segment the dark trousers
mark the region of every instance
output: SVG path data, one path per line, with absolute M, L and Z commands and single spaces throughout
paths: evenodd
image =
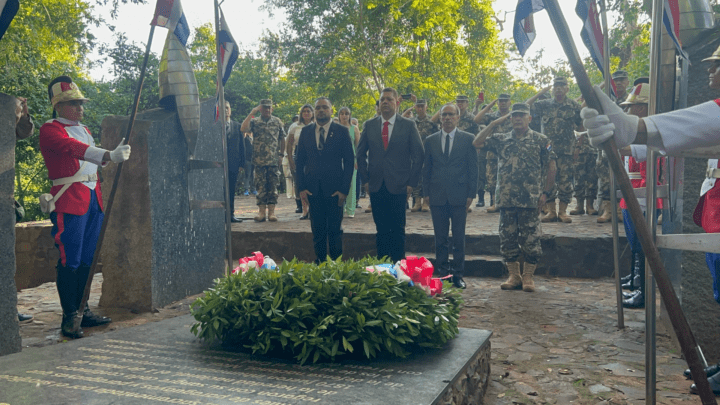
M 245 178 L 244 187 L 245 187 L 247 191 L 251 192 L 255 191 L 254 180 L 254 165 L 250 162 L 251 163 L 246 163 L 245 168 Z M 249 160 L 252 161 L 252 159 Z
M 316 257 L 316 264 L 326 261 L 328 254 L 333 261 L 342 255 L 342 239 L 343 231 L 341 226 L 343 215 L 343 207 L 338 205 L 338 197 L 322 197 L 322 191 L 308 197 L 310 221 L 313 234 L 313 241 Z
M 231 216 L 235 215 L 234 214 L 235 204 L 235 199 L 236 185 L 240 167 L 239 161 L 228 159 L 228 172 L 229 194 L 230 202 Z
M 374 193 L 370 193 L 370 202 L 372 206 L 372 213 L 376 228 L 376 235 L 377 257 L 389 256 L 394 263 L 405 257 L 405 235 L 407 194 L 391 194 L 387 189 L 383 183 L 379 191 Z
M 436 263 L 441 275 L 451 274 L 462 277 L 464 269 L 465 253 L 465 234 L 467 211 L 465 206 L 455 206 L 448 204 L 443 205 L 430 205 L 435 238 L 436 256 Z M 453 266 L 450 266 L 449 259 L 449 234 L 450 228 L 452 229 L 453 261 Z

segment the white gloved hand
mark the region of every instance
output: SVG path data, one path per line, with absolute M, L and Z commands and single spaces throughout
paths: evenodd
M 119 145 L 114 150 L 110 152 L 110 157 L 112 162 L 116 163 L 120 163 L 125 161 L 129 159 L 131 148 L 130 146 L 125 144 L 125 139 L 123 139 Z
M 630 145 L 636 138 L 639 118 L 633 115 L 629 115 L 623 112 L 603 91 L 599 86 L 594 86 L 594 90 L 601 104 L 604 114 L 599 115 L 597 110 L 586 107 L 582 109 L 581 116 L 583 119 L 583 125 L 587 129 L 589 140 L 592 146 L 597 147 L 614 135 L 617 147 L 620 148 Z

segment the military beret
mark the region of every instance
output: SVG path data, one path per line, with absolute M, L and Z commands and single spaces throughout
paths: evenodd
M 260 105 L 263 106 L 272 107 L 273 103 L 272 104 L 272 100 L 268 99 L 263 99 L 260 101 Z
M 623 70 L 618 70 L 613 73 L 612 74 L 612 79 L 622 79 L 624 78 L 629 79 L 629 76 L 627 72 Z
M 526 103 L 516 103 L 514 104 L 513 104 L 511 113 L 513 114 L 518 113 L 530 114 L 530 108 L 528 104 Z
M 510 94 L 506 93 L 501 93 L 498 97 L 499 100 L 507 100 L 511 99 L 511 98 Z
M 457 95 L 456 100 L 456 102 L 463 101 L 469 101 L 469 97 L 466 95 Z

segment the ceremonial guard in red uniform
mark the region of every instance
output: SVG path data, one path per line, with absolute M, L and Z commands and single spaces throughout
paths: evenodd
M 632 143 L 645 144 L 652 149 L 671 154 L 684 150 L 710 147 L 720 145 L 720 99 L 710 101 L 688 108 L 642 118 L 625 114 L 596 86 L 594 90 L 600 101 L 604 113 L 600 115 L 597 110 L 585 107 L 581 113 L 591 144 L 597 147 L 613 136 L 619 149 Z M 715 179 L 720 178 L 717 159 L 710 159 L 708 165 L 706 179 L 701 189 L 701 197 L 693 215 L 695 223 L 701 226 L 708 233 L 720 232 L 720 190 Z M 720 304 L 720 275 L 718 271 L 720 255 L 712 253 L 706 253 L 706 260 L 713 278 L 714 297 Z M 720 46 L 713 55 L 703 60 L 713 62 L 708 71 L 710 88 L 720 90 Z M 711 389 L 716 395 L 720 395 L 720 362 L 705 369 Z M 690 391 L 697 391 L 694 383 Z M 684 374 L 689 377 L 690 373 L 687 369 Z
M 98 166 L 104 166 L 110 161 L 118 163 L 128 160 L 131 146 L 120 144 L 113 152 L 96 147 L 88 128 L 80 123 L 83 117 L 85 98 L 70 77 L 60 76 L 49 83 L 48 92 L 53 108 L 53 119 L 45 123 L 40 129 L 39 144 L 51 180 L 53 184 L 49 194 L 44 194 L 39 198 L 43 212 L 49 213 L 53 225 L 52 235 L 60 254 L 57 270 L 57 287 L 63 311 L 62 334 L 69 337 L 78 338 L 84 336 L 81 327 L 90 327 L 110 323 L 111 319 L 94 315 L 87 306 L 80 308 L 86 282 L 90 271 L 103 218 L 102 197 L 97 175 Z

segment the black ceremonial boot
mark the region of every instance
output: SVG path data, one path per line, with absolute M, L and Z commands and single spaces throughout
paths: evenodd
M 628 308 L 644 308 L 645 302 L 644 296 L 645 290 L 645 282 L 644 271 L 641 272 L 640 269 L 644 270 L 645 264 L 645 259 L 644 254 L 641 252 L 637 254 L 636 264 L 637 262 L 638 264 L 635 268 L 637 273 L 635 279 L 634 277 L 633 283 L 637 282 L 639 284 L 633 296 L 627 299 L 623 300 L 623 307 Z
M 713 375 L 708 377 L 707 379 L 711 389 L 714 395 L 719 396 L 720 394 L 720 372 L 718 372 Z M 692 384 L 691 388 L 691 392 L 694 394 L 698 394 L 696 384 Z
M 644 277 L 645 271 L 644 264 L 645 262 L 644 257 L 644 253 L 639 252 L 634 254 L 633 267 L 632 272 L 632 276 L 631 280 L 626 283 L 622 285 L 622 288 L 627 290 L 634 291 L 640 288 L 641 283 L 644 282 Z
M 72 338 L 82 338 L 84 335 L 81 327 L 82 315 L 78 313 L 77 282 L 77 269 L 73 269 L 63 266 L 58 262 L 57 269 L 57 279 L 56 283 L 63 313 L 62 317 L 61 330 L 62 335 Z
M 91 327 L 103 325 L 111 322 L 112 319 L 96 315 L 90 311 L 89 306 L 86 301 L 85 306 L 82 310 L 81 319 L 82 317 L 81 326 L 84 327 Z M 91 270 L 90 265 L 82 264 L 77 270 L 78 283 L 77 284 L 77 305 L 79 311 L 81 306 L 85 287 Z
M 709 377 L 720 372 L 720 361 L 718 364 L 712 365 L 709 366 L 704 369 L 706 376 L 707 377 Z M 686 369 L 684 372 L 684 376 L 689 379 L 691 379 L 692 378 L 690 369 Z

